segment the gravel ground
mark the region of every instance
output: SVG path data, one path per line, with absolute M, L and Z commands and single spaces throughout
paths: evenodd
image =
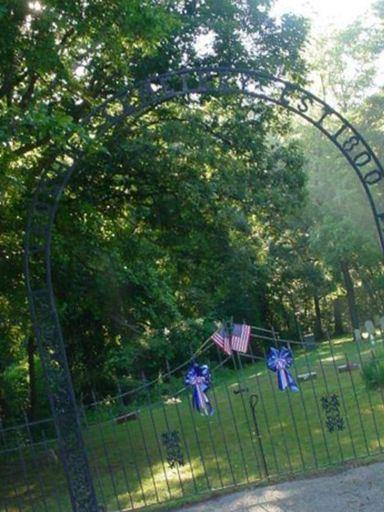
M 179 509 L 180 512 L 211 512 L 215 511 L 226 512 L 344 512 L 379 512 L 384 511 L 384 462 L 351 469 L 332 475 L 305 480 L 295 481 L 239 492 L 217 498 L 195 505 Z

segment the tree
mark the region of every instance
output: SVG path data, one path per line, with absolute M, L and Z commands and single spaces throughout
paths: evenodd
M 343 330 L 340 304 L 340 285 L 346 293 L 350 322 L 353 329 L 359 328 L 360 318 L 378 312 L 379 302 L 371 301 L 371 310 L 367 309 L 367 289 L 372 294 L 372 287 L 363 283 L 368 280 L 364 269 L 373 267 L 378 274 L 382 273 L 381 255 L 370 210 L 363 191 L 351 168 L 334 148 L 317 131 L 302 127 L 300 131 L 300 137 L 306 150 L 306 168 L 309 178 L 308 184 L 309 200 L 306 215 L 311 219 L 310 240 L 313 255 L 324 263 L 333 276 L 334 288 L 333 296 L 335 332 L 341 334 Z M 359 20 L 346 29 L 330 36 L 326 35 L 315 44 L 312 54 L 314 86 L 320 96 L 344 113 L 367 137 L 381 156 L 381 149 L 377 143 L 380 131 L 375 127 L 375 110 L 380 102 L 377 94 L 371 96 L 375 83 L 377 58 L 382 50 L 382 31 L 377 20 L 368 27 L 366 20 Z
M 162 107 L 117 129 L 113 135 L 87 141 L 86 157 L 63 199 L 53 243 L 54 283 L 77 390 L 86 394 L 92 387 L 106 394 L 114 385 L 110 361 L 118 353 L 141 354 L 151 336 L 160 340 L 155 350 L 160 354 L 167 341 L 161 334 L 165 325 L 176 330 L 192 318 L 226 316 L 236 300 L 236 315 L 252 318 L 266 293 L 262 258 L 265 242 L 256 240 L 268 229 L 278 232 L 278 224 L 289 212 L 281 201 L 281 194 L 295 206 L 294 190 L 303 184 L 296 146 L 284 143 L 277 149 L 268 143 L 268 133 L 284 133 L 288 126 L 286 118 L 268 107 L 231 97 L 187 98 Z M 279 24 L 269 16 L 270 1 L 189 1 L 121 0 L 84 2 L 79 0 L 34 2 L 7 0 L 0 7 L 0 122 L 2 182 L 4 205 L 0 239 L 1 254 L 0 309 L 8 320 L 2 329 L 0 378 L 4 378 L 7 361 L 26 362 L 23 340 L 30 334 L 21 269 L 22 235 L 28 200 L 40 174 L 63 153 L 68 134 L 79 130 L 79 123 L 92 109 L 123 87 L 152 74 L 194 65 L 241 65 L 260 69 L 302 82 L 305 66 L 300 54 L 307 30 L 303 20 L 287 15 Z M 137 374 L 137 357 L 129 358 L 126 376 Z M 204 53 L 198 43 L 206 35 L 213 43 Z M 150 371 L 157 372 L 161 359 Z M 245 273 L 239 271 L 240 260 Z M 237 291 L 241 282 L 242 296 Z

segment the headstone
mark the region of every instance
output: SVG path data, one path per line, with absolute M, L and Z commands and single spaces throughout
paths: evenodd
M 311 350 L 315 349 L 317 345 L 316 346 L 315 338 L 313 333 L 308 333 L 303 336 L 303 340 L 305 344 L 305 348 L 309 350 Z
M 165 399 L 165 404 L 170 405 L 174 404 L 178 404 L 182 403 L 182 400 L 178 397 L 170 397 Z
M 138 419 L 138 412 L 134 412 L 121 416 L 117 417 L 115 421 L 116 421 L 117 424 L 121 424 L 126 422 L 131 421 Z
M 238 387 L 238 388 L 233 390 L 233 393 L 236 395 L 245 393 L 249 392 L 249 388 L 247 387 Z
M 48 451 L 49 458 L 52 462 L 57 464 L 59 463 L 59 459 L 57 455 L 55 450 L 52 448 L 51 447 Z
M 349 372 L 358 370 L 360 369 L 360 365 L 358 363 L 354 363 L 350 362 L 349 363 L 342 365 L 337 366 L 338 372 L 341 373 Z
M 362 342 L 361 332 L 360 329 L 355 329 L 354 332 L 354 340 L 357 342 Z
M 36 454 L 38 458 L 38 462 L 42 464 L 59 464 L 59 458 L 54 448 L 49 448 L 45 451 L 39 452 L 40 453 Z
M 373 320 L 367 320 L 364 325 L 366 330 L 369 334 L 374 336 L 375 334 L 375 327 L 372 321 Z
M 317 378 L 317 373 L 315 372 L 307 372 L 309 373 L 299 374 L 297 377 L 299 382 L 305 382 L 311 380 L 313 380 Z

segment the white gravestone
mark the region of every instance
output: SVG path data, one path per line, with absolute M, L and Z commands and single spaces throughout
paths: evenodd
M 369 334 L 374 336 L 375 334 L 375 327 L 372 321 L 373 320 L 367 320 L 364 325 L 366 330 Z
M 354 332 L 354 338 L 356 342 L 362 342 L 361 331 L 359 329 L 355 329 Z

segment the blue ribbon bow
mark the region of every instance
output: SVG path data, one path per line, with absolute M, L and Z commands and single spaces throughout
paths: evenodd
M 185 378 L 185 385 L 193 387 L 192 402 L 193 407 L 202 414 L 213 416 L 214 410 L 206 394 L 211 384 L 211 373 L 207 365 L 200 365 L 196 363 L 193 363 L 188 372 Z
M 293 361 L 293 357 L 292 352 L 288 348 L 284 347 L 279 350 L 277 348 L 271 347 L 268 354 L 267 359 L 267 367 L 271 370 L 277 373 L 278 381 L 278 385 L 279 389 L 283 391 L 287 388 L 295 392 L 300 391 L 296 384 L 291 374 L 288 369 L 292 365 Z

